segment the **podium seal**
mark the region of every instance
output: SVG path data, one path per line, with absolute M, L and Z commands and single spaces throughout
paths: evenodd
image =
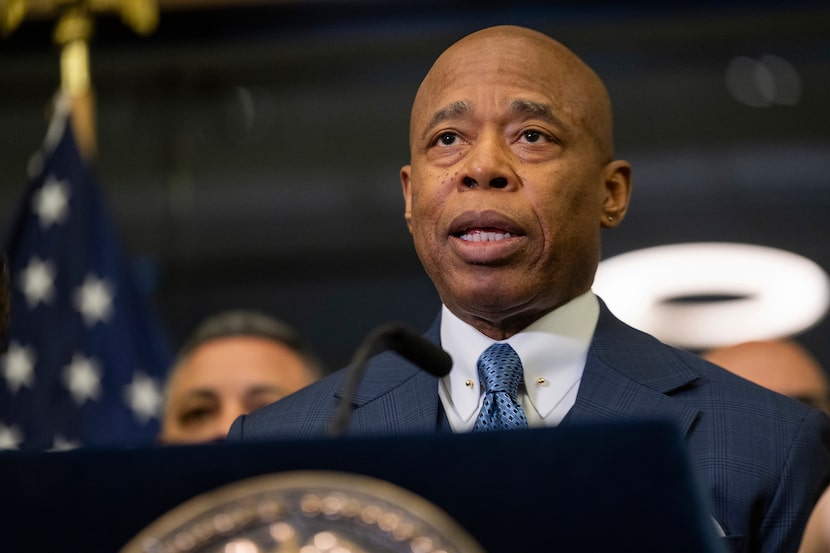
M 139 533 L 122 549 L 120 553 L 485 553 L 472 537 L 441 509 L 416 494 L 385 481 L 357 474 L 323 471 L 298 471 L 264 475 L 239 481 L 195 497 L 166 513 Z

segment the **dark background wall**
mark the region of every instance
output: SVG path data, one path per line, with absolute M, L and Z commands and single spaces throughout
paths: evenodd
M 222 308 L 255 307 L 284 318 L 306 334 L 331 368 L 346 363 L 360 339 L 375 325 L 396 319 L 423 328 L 436 314 L 439 302 L 416 258 L 403 222 L 398 170 L 407 160 L 408 109 L 418 84 L 437 53 L 459 37 L 486 24 L 519 23 L 550 33 L 582 56 L 605 79 L 615 105 L 618 155 L 634 164 L 634 203 L 625 224 L 605 236 L 605 256 L 659 244 L 714 240 L 762 244 L 801 253 L 830 271 L 830 14 L 827 2 L 673 3 L 668 7 L 633 4 L 521 2 L 312 2 L 308 1 L 164 10 L 156 33 L 141 39 L 111 15 L 100 19 L 92 50 L 92 70 L 98 101 L 98 174 L 125 244 L 174 341 L 179 342 L 199 319 Z M 52 21 L 28 20 L 0 45 L 0 226 L 5 227 L 25 184 L 28 158 L 39 146 L 46 130 L 45 107 L 59 83 L 57 51 L 51 46 Z M 725 76 L 736 55 L 758 60 L 768 54 L 787 60 L 800 76 L 797 101 L 773 94 L 764 107 L 751 107 L 731 94 Z M 830 367 L 828 322 L 798 336 Z M 763 104 L 763 87 L 748 80 L 745 92 Z

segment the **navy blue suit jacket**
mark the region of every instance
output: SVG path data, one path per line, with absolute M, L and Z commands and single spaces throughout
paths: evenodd
M 602 303 L 600 315 L 575 404 L 561 424 L 649 419 L 671 419 L 685 436 L 692 466 L 711 502 L 714 518 L 719 522 L 733 551 L 776 553 L 795 552 L 812 506 L 830 479 L 830 422 L 825 415 L 794 400 L 759 387 L 689 353 L 668 346 L 616 319 Z M 437 432 L 442 415 L 437 379 L 395 354 L 387 352 L 372 358 L 356 394 L 349 433 L 365 435 L 393 435 Z M 335 413 L 345 374 L 342 370 L 306 388 L 238 420 L 230 430 L 228 441 L 313 438 L 323 436 Z M 425 335 L 438 344 L 440 320 Z

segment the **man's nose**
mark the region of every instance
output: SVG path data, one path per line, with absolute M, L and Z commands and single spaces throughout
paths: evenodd
M 247 412 L 241 407 L 235 407 L 223 410 L 221 416 L 216 420 L 216 424 L 212 431 L 214 439 L 218 441 L 226 438 L 232 424 L 239 416 Z
M 484 135 L 473 146 L 467 155 L 459 183 L 460 187 L 464 189 L 513 189 L 517 186 L 518 180 L 512 167 L 513 156 L 508 144 L 500 137 L 496 136 Z

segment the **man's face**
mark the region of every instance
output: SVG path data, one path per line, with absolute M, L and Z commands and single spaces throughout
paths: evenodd
M 256 337 L 227 337 L 209 341 L 197 347 L 178 367 L 169 384 L 167 403 L 160 438 L 162 443 L 187 443 L 208 442 L 225 438 L 232 423 L 239 415 L 245 414 L 279 399 L 311 383 L 314 379 L 299 355 L 289 348 L 267 339 Z
M 544 50 L 516 40 L 463 48 L 437 63 L 419 92 L 414 105 L 411 132 L 411 165 L 403 167 L 401 175 L 408 223 L 417 253 L 447 307 L 455 314 L 498 340 L 519 331 L 532 321 L 590 288 L 600 253 L 600 229 L 608 215 L 608 162 L 591 127 L 590 101 L 580 96 L 579 76 L 546 56 Z M 625 181 L 625 201 L 629 192 Z

